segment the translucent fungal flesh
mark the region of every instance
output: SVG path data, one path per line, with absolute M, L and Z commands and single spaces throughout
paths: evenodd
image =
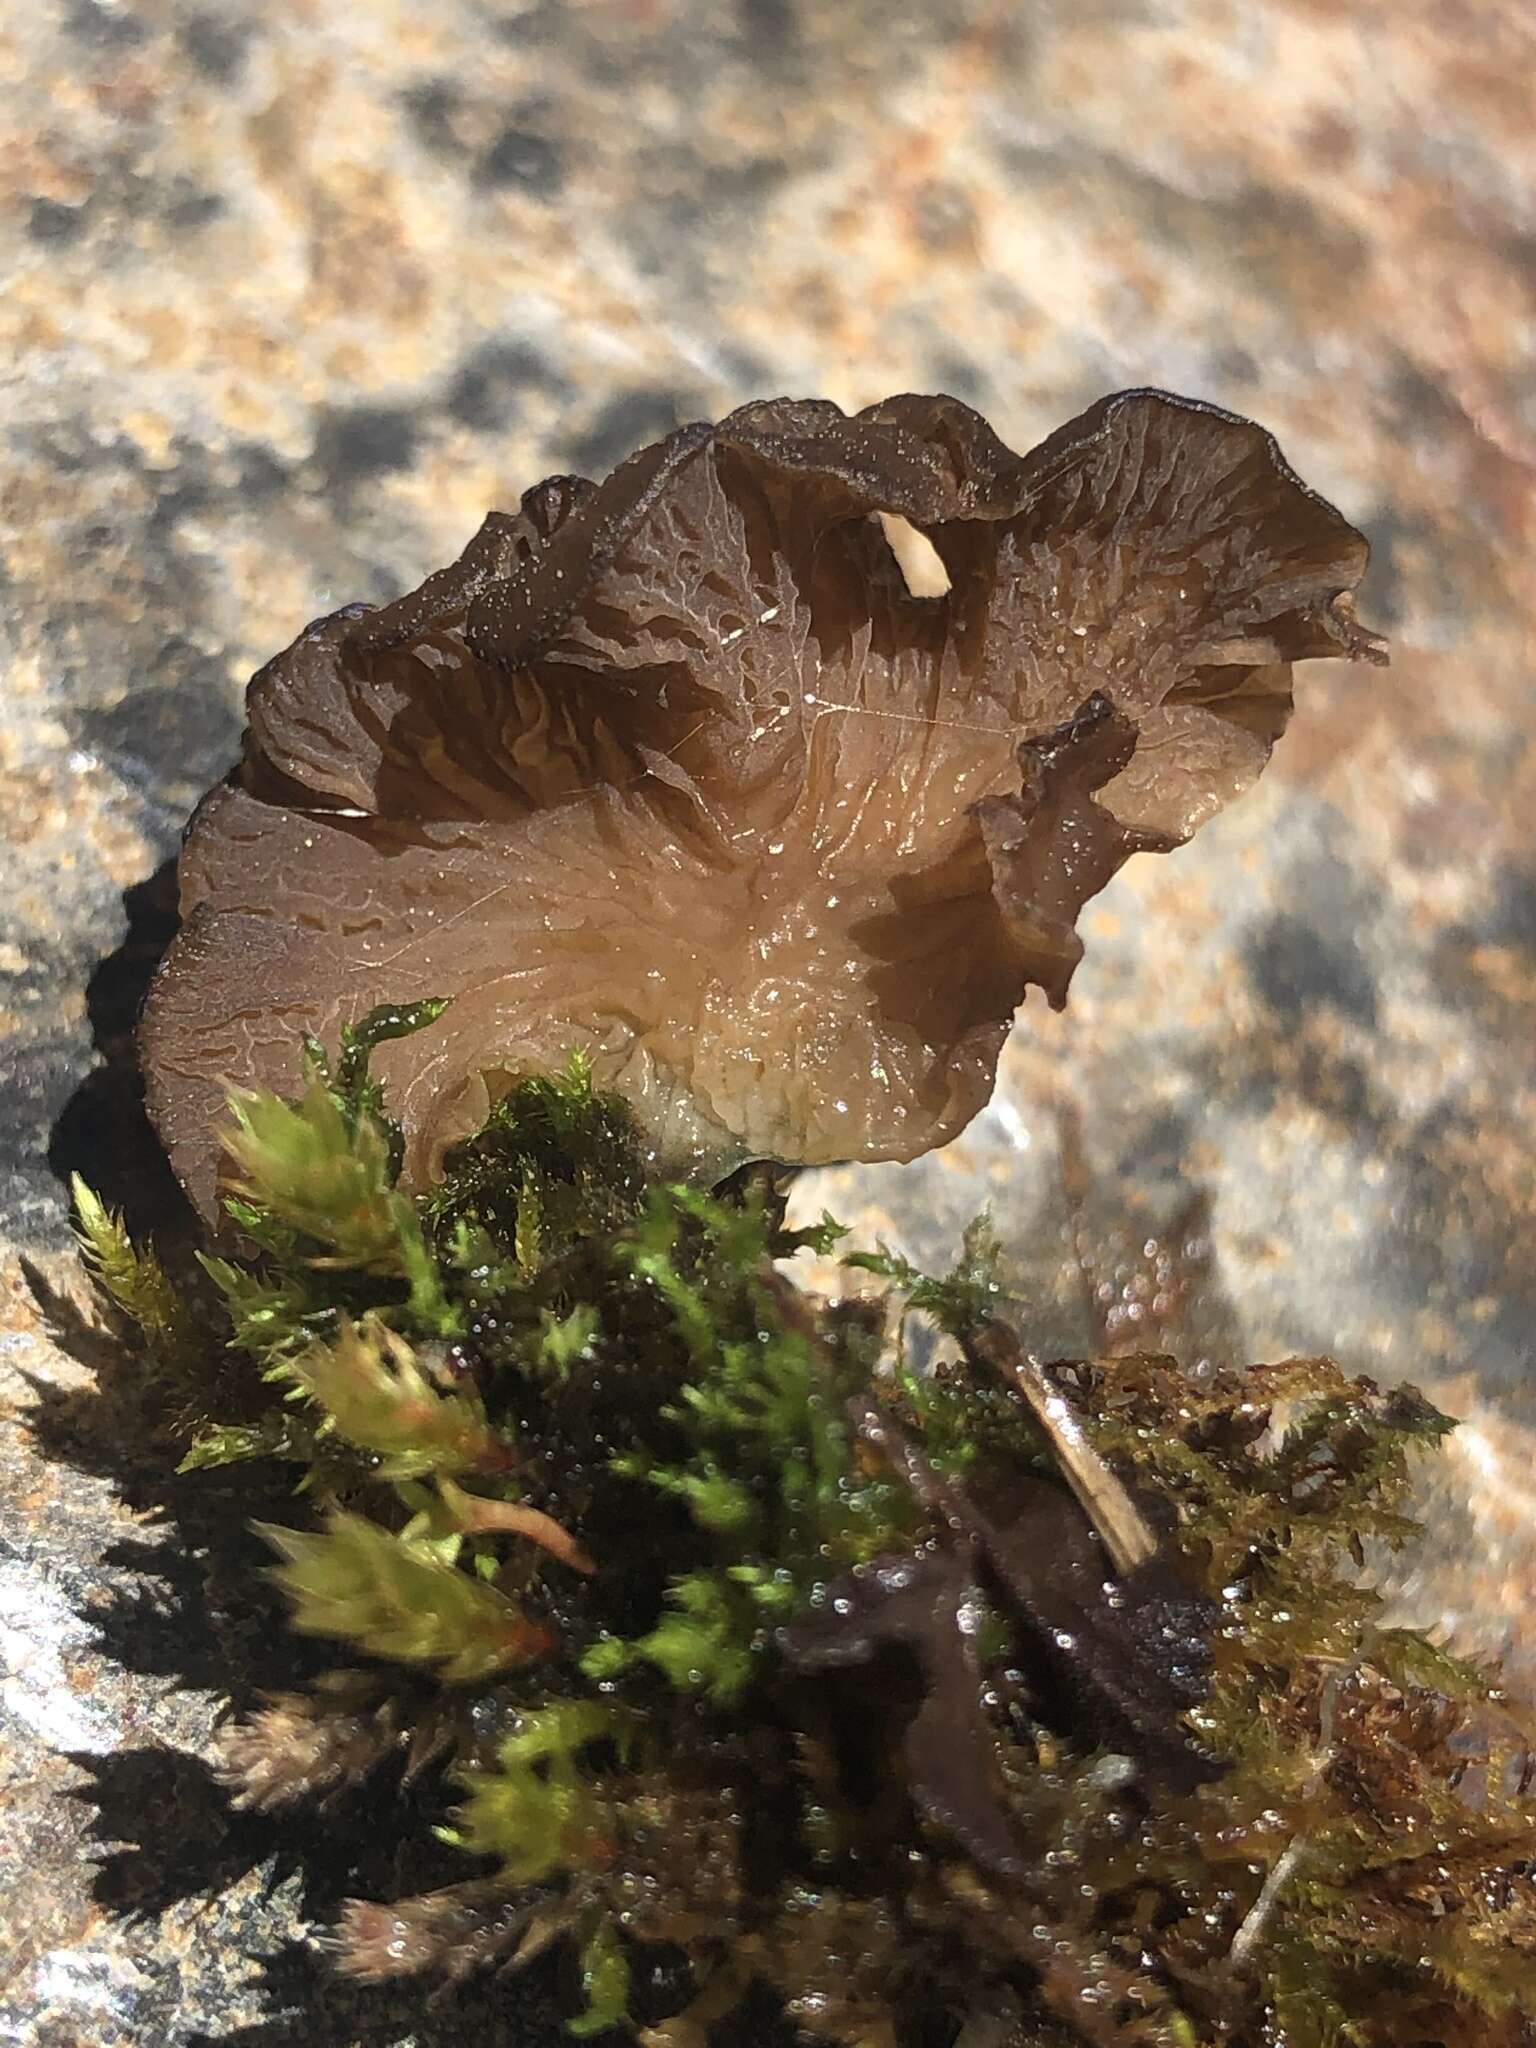
M 142 1037 L 150 1106 L 178 1172 L 206 1214 L 216 1206 L 219 1111 L 230 1088 L 294 1089 L 294 1044 L 307 1032 L 328 1046 L 377 1003 L 452 998 L 432 1027 L 381 1047 L 375 1065 L 405 1135 L 405 1185 L 425 1187 L 514 1076 L 587 1050 L 600 1083 L 627 1096 L 665 1171 L 712 1178 L 755 1156 L 795 1163 L 911 1157 L 955 1134 L 986 1101 L 1011 1015 L 1032 983 L 1059 1005 L 1081 950 L 1076 915 L 1132 852 L 1174 846 L 1255 778 L 1290 711 L 1290 662 L 1307 656 L 1383 657 L 1350 604 L 1368 553 L 1360 535 L 1294 477 L 1263 430 L 1208 407 L 1141 391 L 1107 399 L 1023 458 L 952 398 L 899 396 L 852 418 L 824 402 L 765 401 L 641 451 L 600 484 L 556 477 L 487 522 L 457 563 L 382 610 L 353 606 L 313 625 L 252 682 L 243 763 L 197 812 L 181 860 L 183 927 L 149 998 Z

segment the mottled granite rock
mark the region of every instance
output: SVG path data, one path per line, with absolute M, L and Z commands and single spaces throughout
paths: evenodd
M 172 852 L 187 806 L 233 755 L 244 677 L 312 614 L 406 587 L 547 469 L 598 467 L 676 421 L 784 389 L 861 403 L 901 388 L 954 390 L 1022 447 L 1104 389 L 1155 381 L 1254 413 L 1378 545 L 1365 611 L 1395 639 L 1391 676 L 1310 671 L 1296 722 L 1261 790 L 1171 860 L 1133 864 L 1098 904 L 1069 1013 L 1023 1017 L 995 1107 L 950 1151 L 916 1168 L 827 1176 L 804 1192 L 931 1256 L 990 1198 L 1046 1344 L 1087 1340 L 1084 1270 L 1121 1333 L 1141 1317 L 1190 1349 L 1331 1349 L 1353 1366 L 1417 1378 L 1469 1420 L 1444 1467 L 1434 1558 L 1401 1589 L 1415 1609 L 1536 1669 L 1528 1609 L 1536 1544 L 1536 743 L 1536 133 L 1536 30 L 1517 0 L 1253 0 L 1012 6 L 977 0 L 385 0 L 357 9 L 315 0 L 34 0 L 0 25 L 4 232 L 15 253 L 0 320 L 8 390 L 0 447 L 5 648 L 0 673 L 0 1204 L 11 1265 L 0 1357 L 0 2040 L 26 2047 L 533 2042 L 544 2022 L 494 1986 L 439 2007 L 333 1991 L 293 1938 L 349 1881 L 388 1887 L 361 1822 L 338 1840 L 224 1814 L 201 1764 L 222 1696 L 245 1686 L 267 1623 L 242 1566 L 247 1500 L 166 1485 L 121 1374 L 92 1396 L 89 1342 L 52 1343 L 18 1260 L 62 1284 L 68 1265 L 59 1169 L 76 1163 L 141 1207 L 164 1197 L 119 1071 L 92 1065 L 121 1046 L 162 907 L 143 885 Z M 1159 1247 L 1194 1236 L 1207 1271 L 1193 1309 L 1159 1278 Z

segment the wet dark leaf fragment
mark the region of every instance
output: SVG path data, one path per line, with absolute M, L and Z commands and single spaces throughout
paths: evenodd
M 177 1172 L 206 1216 L 216 1213 L 219 1115 L 228 1089 L 291 1091 L 302 1035 L 336 1059 L 346 1032 L 381 1004 L 451 1003 L 427 1028 L 379 1044 L 375 1066 L 400 1129 L 404 1189 L 434 1185 L 453 1146 L 479 1129 L 516 1079 L 584 1050 L 600 1085 L 624 1095 L 665 1173 L 717 1181 L 745 1162 L 909 1158 L 953 1136 L 986 1101 L 1011 1015 L 1032 984 L 1059 1005 L 1081 950 L 1077 914 L 1129 856 L 1177 844 L 1256 777 L 1289 714 L 1291 662 L 1317 655 L 1383 659 L 1350 606 L 1368 552 L 1360 535 L 1297 480 L 1263 430 L 1210 407 L 1147 390 L 1110 397 L 1021 458 L 954 398 L 899 396 L 851 417 L 820 401 L 766 400 L 643 449 L 601 482 L 555 476 L 485 523 L 458 562 L 383 609 L 352 606 L 312 625 L 251 683 L 243 762 L 197 811 L 179 865 L 182 929 L 151 992 L 141 1031 L 149 1104 Z
M 994 1732 L 982 1703 L 983 1675 L 975 1628 L 985 1605 L 973 1549 L 934 1540 L 903 1556 L 885 1557 L 838 1577 L 827 1588 L 823 1602 L 785 1630 L 782 1644 L 791 1667 L 810 1674 L 869 1665 L 891 1650 L 909 1653 L 918 1665 L 924 1692 L 903 1738 L 902 1753 L 914 1802 L 927 1819 L 953 1836 L 982 1867 L 1002 1877 L 1027 1877 L 1034 1862 L 1030 1846 L 1019 1838 L 1000 1796 Z
M 1017 1835 L 1000 1795 L 996 1732 L 984 1708 L 980 1635 L 992 1608 L 1014 1626 L 1014 1652 L 1036 1712 L 1044 1723 L 1117 1754 L 1168 1791 L 1185 1794 L 1222 1773 L 1181 1724 L 1180 1716 L 1203 1698 L 1219 1609 L 1160 1554 L 1119 1576 L 1086 1513 L 1062 1486 L 1015 1471 L 988 1488 L 944 1478 L 871 1398 L 856 1403 L 860 1433 L 902 1472 L 938 1527 L 908 1554 L 881 1557 L 832 1581 L 819 1603 L 784 1631 L 784 1649 L 791 1666 L 809 1672 L 867 1664 L 892 1647 L 909 1651 L 923 1674 L 923 1697 L 902 1741 L 912 1796 L 925 1817 L 955 1835 L 980 1865 L 1002 1876 L 1026 1877 L 1039 1853 Z
M 1087 1513 L 1062 1487 L 1013 1468 L 961 1481 L 945 1479 L 868 1398 L 860 1406 L 864 1438 L 884 1450 L 953 1539 L 969 1544 L 984 1563 L 1006 1609 L 1026 1633 L 1035 1681 L 1047 1706 L 1054 1691 L 1077 1731 L 1106 1748 L 1120 1748 L 1174 1789 L 1186 1790 L 1220 1773 L 1179 1725 L 1178 1716 L 1202 1699 L 1219 1609 L 1159 1550 L 1119 1573 Z

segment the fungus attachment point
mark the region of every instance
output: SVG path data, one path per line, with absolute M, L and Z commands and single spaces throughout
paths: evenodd
M 375 1066 L 405 1136 L 405 1185 L 421 1188 L 514 1076 L 585 1049 L 599 1084 L 628 1096 L 664 1170 L 709 1179 L 757 1156 L 792 1163 L 911 1157 L 955 1135 L 987 1099 L 1009 1020 L 1031 982 L 1060 1003 L 1081 949 L 1076 914 L 1133 851 L 1175 845 L 1256 776 L 1289 714 L 1291 661 L 1316 654 L 1382 660 L 1349 600 L 1367 561 L 1365 541 L 1289 471 L 1268 434 L 1225 413 L 1155 392 L 1110 398 L 1021 458 L 953 398 L 897 397 L 852 418 L 823 402 L 765 401 L 641 451 L 600 484 L 555 477 L 527 494 L 515 518 L 493 513 L 457 563 L 382 610 L 351 607 L 311 627 L 253 681 L 243 763 L 199 808 L 180 862 L 183 927 L 150 994 L 141 1035 L 150 1106 L 177 1171 L 206 1215 L 215 1214 L 222 1104 L 231 1086 L 293 1091 L 296 1047 L 307 1032 L 328 1048 L 375 1005 L 451 996 L 441 1020 L 379 1048 Z

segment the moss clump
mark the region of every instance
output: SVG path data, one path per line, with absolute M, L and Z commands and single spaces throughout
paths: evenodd
M 1320 1359 L 1189 1376 L 1160 1356 L 1034 1368 L 1002 1322 L 994 1245 L 976 1229 L 955 1274 L 934 1281 L 877 1252 L 849 1258 L 887 1281 L 898 1312 L 939 1322 L 959 1354 L 919 1374 L 874 1309 L 821 1305 L 789 1285 L 775 1261 L 796 1247 L 761 1179 L 720 1198 L 651 1182 L 623 1106 L 596 1094 L 583 1063 L 515 1085 L 428 1200 L 407 1199 L 368 1046 L 420 1019 L 391 1012 L 360 1027 L 333 1074 L 314 1055 L 301 1099 L 242 1098 L 230 1140 L 238 1253 L 203 1259 L 206 1298 L 190 1302 L 83 1189 L 78 1217 L 90 1267 L 176 1385 L 187 1466 L 283 1458 L 318 1510 L 307 1527 L 269 1531 L 297 1625 L 343 1644 L 350 1666 L 303 1694 L 276 1695 L 230 1742 L 230 1780 L 243 1803 L 274 1807 L 353 1784 L 397 1758 L 441 1760 L 446 1824 L 466 1851 L 466 1880 L 445 1893 L 350 1908 L 339 1931 L 343 1966 L 370 1976 L 570 1953 L 579 1965 L 572 2032 L 638 2025 L 662 2048 L 693 2048 L 717 2021 L 739 2040 L 758 2022 L 861 2048 L 948 2042 L 1318 2048 L 1518 2042 L 1536 1971 L 1536 1839 L 1523 1734 L 1492 1677 L 1379 1620 L 1364 1547 L 1406 1543 L 1409 1463 L 1450 1425 L 1411 1390 L 1386 1393 Z

